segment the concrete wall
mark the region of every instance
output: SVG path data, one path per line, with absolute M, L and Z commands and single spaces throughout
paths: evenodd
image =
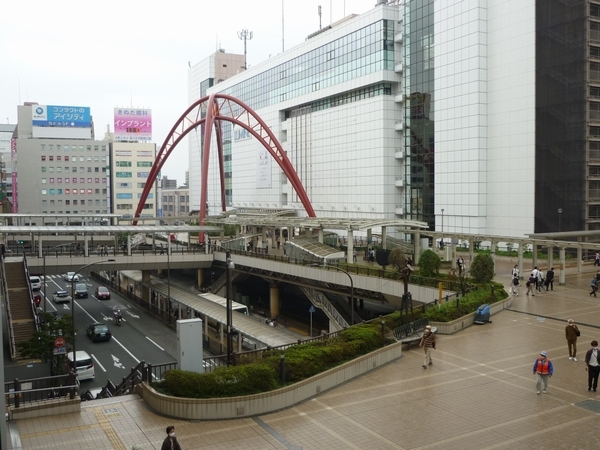
M 158 413 L 170 417 L 191 420 L 226 419 L 246 417 L 268 413 L 289 407 L 308 399 L 401 357 L 402 353 L 402 344 L 397 342 L 352 361 L 295 384 L 276 390 L 260 394 L 240 397 L 205 399 L 192 399 L 167 396 L 159 393 L 144 382 L 141 395 L 146 403 Z

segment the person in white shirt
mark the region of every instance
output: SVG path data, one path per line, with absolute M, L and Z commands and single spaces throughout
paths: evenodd
M 542 292 L 543 289 L 542 288 L 544 281 L 544 274 L 542 270 L 540 269 L 538 272 L 536 286 L 538 292 Z
M 592 390 L 592 388 L 595 393 L 597 391 L 598 381 L 599 376 L 600 372 L 600 357 L 598 351 L 598 343 L 595 339 L 591 343 L 592 348 L 587 351 L 585 356 L 586 370 L 588 373 L 588 391 Z
M 518 278 L 520 274 L 519 273 L 518 265 L 515 265 L 512 270 L 511 275 L 513 279 L 516 275 Z
M 535 289 L 537 289 L 538 283 L 538 277 L 539 271 L 537 267 L 538 266 L 535 266 L 531 273 L 531 277 L 535 280 Z

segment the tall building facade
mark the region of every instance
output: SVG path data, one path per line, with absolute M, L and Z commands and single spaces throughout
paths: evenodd
M 0 191 L 1 189 L 0 200 L 2 203 L 1 211 L 11 211 L 11 209 L 7 209 L 6 200 L 11 204 L 12 202 L 12 173 L 11 150 L 11 144 L 14 132 L 16 128 L 16 124 L 0 124 L 0 160 L 1 168 Z
M 304 43 L 208 88 L 207 93 L 227 93 L 245 102 L 263 118 L 280 141 L 310 197 L 318 217 L 403 218 L 428 222 L 432 229 L 465 233 L 519 236 L 535 232 L 599 229 L 600 213 L 600 2 L 579 0 L 509 0 L 501 2 L 482 0 L 380 0 L 370 12 L 345 18 L 309 36 Z M 277 164 L 246 131 L 224 124 L 226 195 L 228 208 L 295 209 L 302 216 L 303 207 Z M 193 209 L 199 208 L 201 161 L 199 132 L 190 134 L 190 195 Z M 220 182 L 216 158 L 210 158 L 208 200 L 212 211 L 220 210 Z M 191 68 L 188 89 L 190 103 L 204 95 L 201 87 L 209 66 L 204 62 Z
M 163 186 L 162 193 L 163 218 L 172 217 L 180 217 L 188 215 L 190 212 L 190 203 L 189 188 L 184 187 L 165 189 Z
M 13 172 L 13 212 L 22 213 L 63 214 L 99 214 L 108 213 L 110 209 L 107 185 L 108 141 L 95 140 L 92 119 L 88 108 L 82 107 L 38 105 L 36 102 L 18 106 L 18 123 L 14 135 L 12 158 Z

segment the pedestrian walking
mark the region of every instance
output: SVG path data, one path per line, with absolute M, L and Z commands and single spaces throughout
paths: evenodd
M 512 270 L 511 272 L 511 276 L 513 279 L 516 275 L 518 278 L 520 274 L 519 272 L 518 265 L 515 265 Z
M 166 428 L 167 436 L 163 442 L 161 450 L 182 450 L 180 445 L 175 435 L 175 427 L 171 425 Z
M 533 274 L 532 274 L 526 283 L 527 290 L 526 295 L 528 295 L 535 296 L 533 292 L 534 292 L 536 278 L 534 278 Z
M 533 282 L 535 290 L 537 290 L 538 281 L 538 277 L 539 271 L 536 265 L 534 268 L 531 273 L 531 279 L 532 277 L 534 281 Z
M 552 363 L 548 357 L 546 351 L 542 351 L 539 356 L 536 360 L 533 367 L 533 373 L 536 377 L 536 386 L 538 396 L 541 390 L 545 395 L 547 392 L 548 382 L 549 378 L 553 375 L 553 367 Z
M 459 273 L 459 277 L 461 275 L 464 267 L 464 259 L 460 255 L 457 259 L 457 265 Z
M 422 364 L 423 369 L 427 369 L 428 364 L 430 366 L 433 364 L 431 356 L 431 352 L 436 349 L 436 339 L 435 335 L 432 331 L 430 325 L 426 325 L 424 333 L 418 346 L 424 348 L 425 356 L 423 366 Z
M 514 296 L 518 296 L 519 279 L 518 275 L 513 275 L 513 278 L 511 283 L 511 287 L 512 295 Z
M 550 286 L 550 290 L 553 290 L 554 273 L 554 269 L 552 266 L 548 272 L 547 271 L 545 284 L 546 288 L 546 292 Z
M 540 269 L 538 270 L 537 279 L 536 288 L 538 292 L 542 292 L 544 283 L 544 274 L 542 270 Z
M 569 356 L 569 360 L 573 360 L 573 361 L 577 362 L 576 353 L 577 350 L 576 345 L 577 339 L 580 335 L 580 332 L 578 328 L 574 323 L 573 319 L 568 319 L 568 324 L 565 328 L 565 335 L 568 345 Z
M 597 391 L 599 374 L 600 374 L 600 357 L 598 351 L 598 343 L 595 339 L 591 343 L 592 348 L 587 351 L 585 358 L 586 370 L 588 373 L 588 391 L 592 390 L 592 388 L 595 393 Z
M 594 295 L 594 297 L 597 297 L 596 293 L 598 288 L 598 282 L 596 277 L 595 276 L 591 279 L 590 283 L 591 291 L 589 295 Z
M 600 252 L 596 251 L 595 254 L 594 262 L 594 266 L 596 266 L 596 265 L 600 266 Z

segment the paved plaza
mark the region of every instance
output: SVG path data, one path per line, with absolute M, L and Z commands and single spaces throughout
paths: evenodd
M 589 297 L 588 284 L 594 269 L 588 265 L 583 275 L 568 275 L 566 287 L 555 285 L 554 291 L 527 298 L 523 287 L 511 308 L 494 315 L 490 324 L 470 327 L 451 336 L 439 336 L 432 366 L 424 371 L 422 350 L 413 346 L 394 362 L 291 408 L 253 418 L 221 421 L 186 421 L 169 419 L 153 413 L 138 396 L 129 396 L 83 403 L 80 413 L 10 422 L 9 449 L 131 449 L 134 444 L 143 449 L 160 449 L 167 425 L 173 424 L 183 449 L 445 449 L 600 449 L 599 415 L 600 411 L 600 393 L 587 392 L 587 376 L 583 359 L 592 339 L 600 339 L 600 298 Z M 537 395 L 532 368 L 535 360 L 541 350 L 546 350 L 555 367 L 555 374 L 550 380 L 548 393 Z M 576 362 L 569 361 L 564 329 L 568 318 L 574 319 L 581 331 Z M 511 261 L 497 265 L 498 279 L 508 286 Z

